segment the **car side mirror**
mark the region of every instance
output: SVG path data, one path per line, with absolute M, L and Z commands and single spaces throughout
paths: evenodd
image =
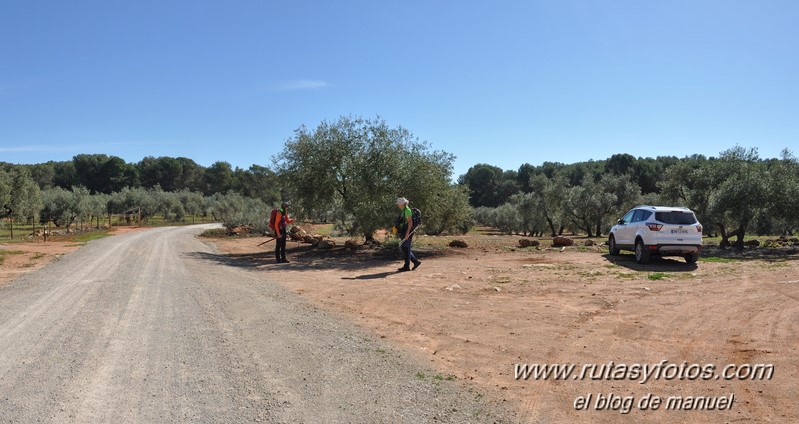
M 617 224 L 622 225 L 626 224 L 624 223 L 626 222 L 622 219 L 619 219 L 617 222 Z

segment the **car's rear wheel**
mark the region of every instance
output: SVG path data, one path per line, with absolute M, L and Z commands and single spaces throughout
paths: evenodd
M 700 252 L 693 252 L 695 253 L 686 254 L 684 257 L 686 261 L 686 263 L 691 264 L 695 264 L 698 260 L 700 256 Z
M 639 264 L 645 264 L 649 262 L 650 256 L 650 252 L 646 248 L 642 240 L 638 239 L 635 244 L 635 248 L 634 252 L 636 261 Z
M 610 255 L 614 256 L 619 255 L 620 251 L 620 249 L 616 246 L 615 237 L 612 235 L 610 235 L 608 241 L 609 251 Z

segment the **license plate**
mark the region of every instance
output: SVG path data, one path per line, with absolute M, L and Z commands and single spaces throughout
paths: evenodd
M 686 229 L 672 229 L 671 232 L 671 234 L 687 234 L 688 232 L 688 230 Z

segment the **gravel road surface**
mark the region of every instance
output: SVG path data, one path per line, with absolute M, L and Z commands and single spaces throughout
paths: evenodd
M 195 237 L 205 226 L 148 229 L 97 240 L 42 269 L 23 276 L 0 288 L 0 422 L 118 422 L 218 422 L 333 423 L 516 422 L 516 415 L 488 402 L 462 382 L 437 379 L 418 359 L 346 321 L 311 305 L 298 295 L 269 282 L 249 271 L 205 259 L 215 248 Z

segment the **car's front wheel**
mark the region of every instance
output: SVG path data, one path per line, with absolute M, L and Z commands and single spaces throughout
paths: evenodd
M 608 244 L 609 250 L 610 255 L 616 256 L 620 254 L 620 250 L 617 246 L 615 241 L 615 237 L 612 235 L 610 235 L 608 240 Z
M 649 262 L 650 256 L 650 252 L 646 248 L 642 240 L 638 239 L 635 244 L 635 248 L 634 252 L 636 261 L 639 264 L 645 264 Z

